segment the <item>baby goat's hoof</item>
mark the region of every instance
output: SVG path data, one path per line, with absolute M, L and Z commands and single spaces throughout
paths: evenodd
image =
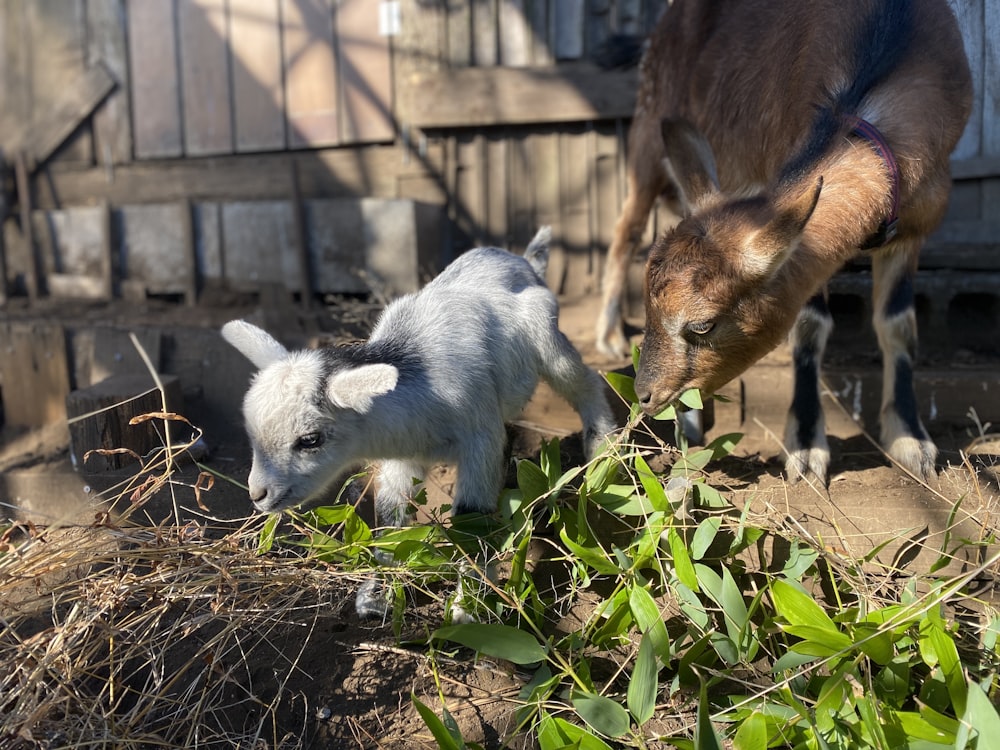
M 364 582 L 358 590 L 355 601 L 356 613 L 362 618 L 385 620 L 390 612 L 390 591 L 384 584 L 380 578 L 374 577 Z

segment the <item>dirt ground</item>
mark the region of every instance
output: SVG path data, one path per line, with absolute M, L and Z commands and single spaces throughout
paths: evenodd
M 936 414 L 926 422 L 940 448 L 939 477 L 934 486 L 925 486 L 892 467 L 870 437 L 875 434 L 879 385 L 875 351 L 852 351 L 850 342 L 833 343 L 830 354 L 833 365 L 826 371 L 826 412 L 833 456 L 829 488 L 786 482 L 782 474 L 780 436 L 791 390 L 788 352 L 780 348 L 723 392 L 731 401 L 717 404 L 709 437 L 733 431 L 745 434 L 735 453 L 713 470 L 711 482 L 726 491 L 738 506 L 749 504 L 755 514 L 789 521 L 836 553 L 857 558 L 888 541 L 878 559 L 918 570 L 936 556 L 955 501 L 963 500 L 952 534 L 978 540 L 996 532 L 1000 510 L 1000 435 L 988 422 L 1000 423 L 1000 356 L 963 357 L 960 364 L 929 357 L 934 367 L 919 374 L 919 395 L 935 404 Z M 269 634 L 270 656 L 257 656 L 252 675 L 260 702 L 277 704 L 278 722 L 260 747 L 435 747 L 435 742 L 410 703 L 411 692 L 438 710 L 443 695 L 466 739 L 495 748 L 512 728 L 514 700 L 526 677 L 507 665 L 459 658 L 448 662 L 446 673 L 432 668 L 420 637 L 440 623 L 441 612 L 426 602 L 416 602 L 398 642 L 387 625 L 359 620 L 353 611 L 353 585 L 329 591 L 325 609 L 312 620 L 306 636 L 301 627 Z M 54 515 L 86 522 L 95 512 L 87 499 L 119 477 L 82 477 L 66 467 L 64 430 L 53 428 L 28 434 L 5 431 L 0 453 L 0 468 L 7 474 L 8 502 L 18 506 L 18 514 L 41 523 Z M 219 480 L 201 499 L 205 510 L 199 509 L 189 488 L 179 485 L 144 510 L 153 523 L 169 518 L 179 504 L 185 519 L 220 528 L 240 522 L 250 508 L 242 488 Z M 529 453 L 542 436 L 569 436 L 579 428 L 573 412 L 543 388 L 520 420 L 516 452 Z M 237 416 L 206 425 L 207 467 L 243 482 L 250 460 Z M 560 326 L 598 369 L 614 369 L 625 363 L 601 361 L 590 343 L 590 329 L 596 308 L 594 300 L 564 302 Z M 9 488 L 17 473 L 47 476 L 29 485 L 37 492 L 12 497 Z M 443 470 L 431 480 L 432 503 L 446 498 L 451 475 Z M 298 664 L 288 679 L 280 680 L 266 660 Z M 253 708 L 239 708 L 231 720 L 253 723 Z M 180 469 L 179 480 L 192 482 L 197 472 L 190 466 Z M 198 325 L 217 324 L 213 314 L 199 314 Z M 191 311 L 180 311 L 178 325 L 190 324 Z M 955 571 L 975 561 L 955 561 Z M 39 496 L 37 487 L 49 487 L 49 496 Z M 233 312 L 229 309 L 219 313 L 220 323 Z

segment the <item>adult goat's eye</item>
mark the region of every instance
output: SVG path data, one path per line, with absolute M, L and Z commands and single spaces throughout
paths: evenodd
M 687 330 L 696 335 L 703 336 L 710 332 L 715 327 L 715 320 L 706 320 L 708 321 L 692 322 L 687 324 Z
M 300 436 L 296 441 L 294 446 L 296 450 L 301 450 L 299 451 L 314 449 L 320 447 L 325 440 L 321 432 L 314 432 Z

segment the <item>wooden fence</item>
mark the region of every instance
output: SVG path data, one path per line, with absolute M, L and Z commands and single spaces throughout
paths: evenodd
M 559 247 L 553 258 L 553 280 L 565 294 L 592 293 L 598 286 L 602 255 L 623 197 L 625 133 L 634 102 L 636 70 L 600 71 L 589 60 L 609 34 L 648 31 L 665 5 L 660 0 L 6 0 L 0 11 L 0 144 L 8 158 L 23 154 L 24 197 L 36 213 L 98 204 L 115 213 L 135 204 L 193 205 L 196 222 L 204 207 L 251 201 L 407 199 L 439 207 L 444 219 L 440 260 L 476 242 L 521 246 L 541 223 L 553 224 Z M 956 182 L 950 214 L 927 254 L 930 266 L 1000 271 L 996 248 L 1000 228 L 1000 0 L 952 0 L 965 37 L 977 90 L 976 110 L 952 163 Z M 25 243 L 24 221 L 5 225 L 8 288 L 16 290 L 32 259 L 28 248 L 52 258 L 39 264 L 37 273 L 57 272 L 45 215 L 39 231 Z M 182 257 L 185 289 L 198 289 L 197 247 Z M 120 222 L 109 221 L 105 243 L 121 257 Z M 119 256 L 107 274 L 130 268 Z M 250 259 L 275 249 L 246 247 Z M 203 230 L 195 226 L 192 243 L 203 241 Z M 276 252 L 302 253 L 289 244 Z

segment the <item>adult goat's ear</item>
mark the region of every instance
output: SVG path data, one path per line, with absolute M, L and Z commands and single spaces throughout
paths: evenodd
M 328 398 L 336 406 L 356 411 L 363 414 L 369 411 L 375 398 L 395 389 L 399 375 L 398 368 L 383 362 L 351 368 L 334 373 L 329 380 L 327 387 Z
M 805 228 L 815 209 L 823 186 L 823 178 L 819 177 L 814 181 L 802 182 L 780 186 L 773 199 L 773 217 L 760 229 L 748 235 L 742 250 L 741 257 L 744 273 L 757 278 L 770 278 L 792 254 L 799 245 Z
M 683 118 L 674 119 L 666 118 L 661 121 L 661 135 L 664 152 L 664 167 L 669 178 L 676 188 L 684 216 L 690 215 L 694 205 L 704 197 L 719 191 L 719 184 L 714 156 L 711 147 L 705 138 L 695 126 Z
M 288 350 L 268 333 L 256 326 L 241 320 L 233 320 L 224 325 L 221 331 L 223 338 L 246 357 L 259 369 L 264 369 L 275 362 L 285 359 L 288 355 Z

